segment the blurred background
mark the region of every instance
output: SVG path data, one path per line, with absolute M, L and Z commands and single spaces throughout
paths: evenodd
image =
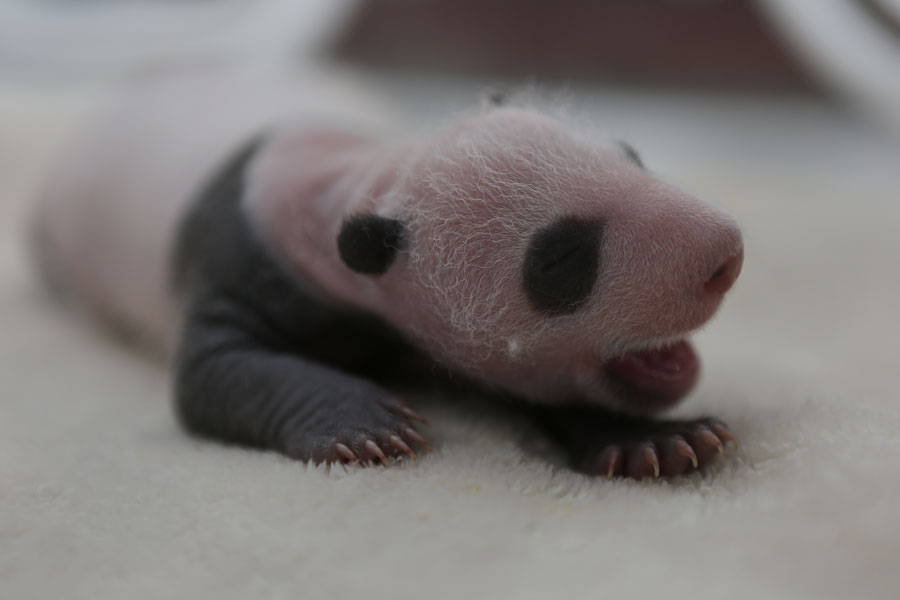
M 0 84 L 7 94 L 36 94 L 32 102 L 57 101 L 75 109 L 63 96 L 102 95 L 120 79 L 144 68 L 204 57 L 263 64 L 317 61 L 343 70 L 385 96 L 412 124 L 432 122 L 472 103 L 488 88 L 533 86 L 585 114 L 606 134 L 626 137 L 656 159 L 659 169 L 687 167 L 670 162 L 724 163 L 734 167 L 818 171 L 860 178 L 894 172 L 896 139 L 900 136 L 900 0 L 822 0 L 813 4 L 767 0 L 491 0 L 0 0 Z
M 897 585 L 900 408 L 896 386 L 900 342 L 900 0 L 101 0 L 0 0 L 0 597 L 136 597 L 132 585 L 160 598 L 161 585 L 180 586 L 195 596 L 245 597 L 297 581 L 308 597 L 371 597 L 371 580 L 392 581 L 406 598 L 428 593 L 429 597 L 514 597 L 508 590 L 531 590 L 531 597 L 590 597 L 599 578 L 610 595 L 696 597 L 698 590 L 731 598 L 895 598 Z M 329 476 L 273 457 L 199 442 L 179 433 L 168 405 L 169 382 L 162 369 L 124 351 L 48 300 L 29 265 L 24 234 L 34 200 L 61 146 L 133 73 L 211 57 L 257 66 L 317 64 L 351 79 L 391 108 L 407 130 L 430 127 L 478 103 L 488 90 L 524 88 L 580 117 L 586 126 L 635 146 L 649 169 L 731 210 L 744 228 L 746 255 L 743 273 L 719 317 L 696 339 L 706 368 L 700 385 L 679 414 L 712 413 L 730 422 L 742 443 L 710 472 L 659 485 L 585 480 L 519 448 L 520 427 L 488 412 L 433 408 L 438 452 L 413 468 Z
M 609 135 L 623 136 L 653 152 L 660 161 L 701 159 L 744 165 L 758 161 L 771 168 L 807 169 L 831 160 L 829 171 L 882 171 L 886 149 L 900 134 L 900 0 L 822 0 L 813 4 L 764 0 L 491 0 L 83 0 L 0 0 L 0 82 L 6 90 L 58 94 L 99 92 L 139 69 L 203 57 L 270 64 L 315 61 L 339 67 L 386 96 L 412 121 L 428 122 L 473 103 L 486 88 L 532 85 L 586 113 Z
M 565 0 L 557 3 L 546 0 L 303 0 L 1 0 L 0 5 L 0 75 L 5 80 L 35 83 L 79 83 L 105 81 L 134 71 L 138 67 L 196 56 L 222 56 L 237 60 L 290 61 L 316 57 L 409 77 L 476 78 L 516 83 L 531 79 L 545 84 L 598 85 L 628 89 L 675 89 L 706 93 L 774 94 L 824 98 L 834 93 L 900 128 L 900 0 L 823 0 L 810 7 L 776 0 Z
M 0 71 L 4 78 L 32 81 L 95 81 L 127 73 L 139 65 L 198 54 L 286 61 L 316 54 L 384 70 L 519 80 L 524 77 L 555 81 L 756 92 L 821 94 L 834 90 L 883 112 L 886 118 L 899 121 L 900 65 L 900 2 L 896 0 L 822 0 L 811 7 L 773 0 L 562 0 L 494 0 L 486 3 L 475 0 L 181 0 L 3 0 L 0 4 Z

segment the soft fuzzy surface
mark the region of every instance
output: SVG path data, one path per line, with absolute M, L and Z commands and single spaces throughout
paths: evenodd
M 697 104 L 673 98 L 663 116 L 659 98 L 591 97 L 641 149 L 646 161 L 731 208 L 744 226 L 747 254 L 743 276 L 718 320 L 698 339 L 707 374 L 681 414 L 714 413 L 730 423 L 742 442 L 710 470 L 668 482 L 593 479 L 572 473 L 532 428 L 499 408 L 431 401 L 417 403 L 432 421 L 437 452 L 418 461 L 386 469 L 312 469 L 277 456 L 190 439 L 177 430 L 168 409 L 166 372 L 105 339 L 49 301 L 31 275 L 21 245 L 22 222 L 34 187 L 59 141 L 91 98 L 65 93 L 5 89 L 0 96 L 0 466 L 0 598 L 298 597 L 303 598 L 642 598 L 896 598 L 900 585 L 900 400 L 897 389 L 900 289 L 900 207 L 898 203 L 900 148 L 819 107 L 790 104 Z

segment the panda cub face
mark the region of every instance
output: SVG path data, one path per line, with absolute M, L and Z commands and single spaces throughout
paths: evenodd
M 741 232 L 729 214 L 660 180 L 647 171 L 635 150 L 625 144 L 598 144 L 553 119 L 524 109 L 500 108 L 461 123 L 443 133 L 404 167 L 396 184 L 385 193 L 381 208 L 392 216 L 357 216 L 344 221 L 339 243 L 342 259 L 353 266 L 355 239 L 377 239 L 384 250 L 357 260 L 356 271 L 378 273 L 378 284 L 388 300 L 380 310 L 434 355 L 488 383 L 542 402 L 591 401 L 638 414 L 664 409 L 685 395 L 697 380 L 698 360 L 685 336 L 711 318 L 741 268 L 742 250 Z

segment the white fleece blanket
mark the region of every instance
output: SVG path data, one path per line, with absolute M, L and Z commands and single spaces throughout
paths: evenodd
M 169 411 L 166 371 L 117 346 L 47 300 L 31 275 L 21 245 L 24 214 L 47 162 L 90 98 L 67 92 L 4 89 L 0 96 L 0 599 L 49 598 L 701 598 L 900 598 L 900 343 L 900 149 L 881 135 L 823 109 L 795 103 L 718 103 L 585 92 L 587 108 L 607 116 L 644 151 L 645 160 L 732 209 L 745 227 L 747 254 L 744 273 L 720 317 L 697 340 L 706 365 L 702 384 L 679 414 L 717 414 L 731 424 L 741 443 L 707 471 L 669 481 L 610 481 L 574 474 L 535 429 L 499 408 L 435 399 L 417 403 L 431 420 L 435 453 L 389 469 L 312 468 L 272 455 L 188 438 L 177 429 Z M 424 120 L 434 101 L 447 102 L 441 88 L 414 87 Z

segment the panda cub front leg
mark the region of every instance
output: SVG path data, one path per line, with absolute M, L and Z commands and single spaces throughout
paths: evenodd
M 272 347 L 254 334 L 254 328 L 247 323 L 245 312 L 223 297 L 196 301 L 188 312 L 176 365 L 175 392 L 179 415 L 186 427 L 194 432 L 223 440 L 277 450 L 292 458 L 317 463 L 335 463 L 388 464 L 391 458 L 407 455 L 415 458 L 414 446 L 430 448 L 424 438 L 416 431 L 414 422 L 427 422 L 396 397 L 368 381 Z
M 725 444 L 736 440 L 726 425 L 720 420 L 708 417 L 691 420 L 654 420 L 627 416 L 592 407 L 538 407 L 538 420 L 566 450 L 575 468 L 587 474 L 611 477 L 622 476 L 638 479 L 645 477 L 672 477 L 701 468 L 723 453 Z

